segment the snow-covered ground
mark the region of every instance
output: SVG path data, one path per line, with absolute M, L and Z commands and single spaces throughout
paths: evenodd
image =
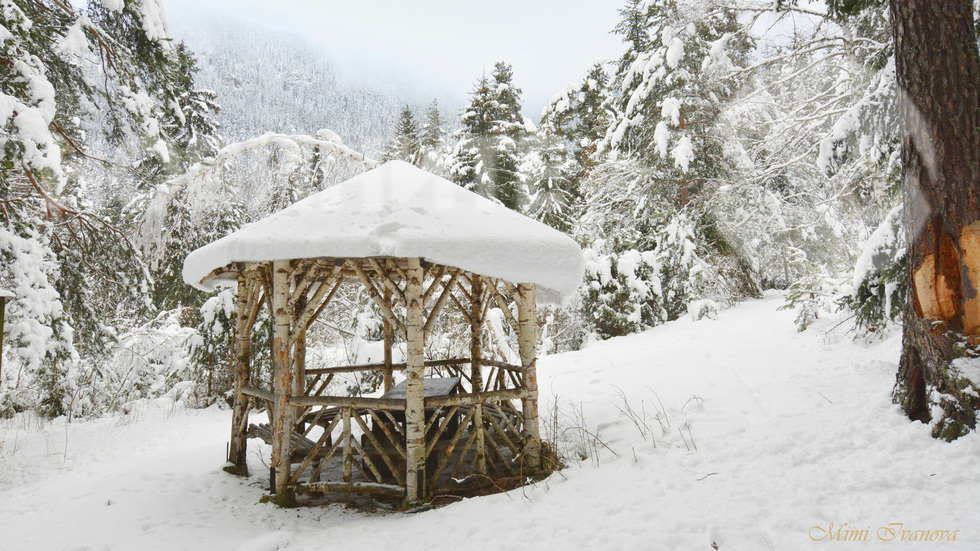
M 84 422 L 41 424 L 22 418 L 0 422 L 0 548 L 12 550 L 194 549 L 259 551 L 279 549 L 468 549 L 711 550 L 784 550 L 843 547 L 980 549 L 980 508 L 975 503 L 980 486 L 980 438 L 973 434 L 949 445 L 929 438 L 929 427 L 907 421 L 889 399 L 899 352 L 898 336 L 867 345 L 830 330 L 830 320 L 797 334 L 792 312 L 776 310 L 783 301 L 774 297 L 721 312 L 717 320 L 680 320 L 638 335 L 597 343 L 579 352 L 541 358 L 542 422 L 552 427 L 557 399 L 560 445 L 573 459 L 570 468 L 532 487 L 415 514 L 372 514 L 339 506 L 285 510 L 258 502 L 267 481 L 257 442 L 250 441 L 251 479 L 246 481 L 221 472 L 231 413 L 217 409 L 193 411 L 146 403 L 124 416 Z M 902 542 L 900 530 L 945 530 L 956 542 Z M 845 523 L 842 539 L 853 529 L 863 542 L 830 542 L 825 536 Z

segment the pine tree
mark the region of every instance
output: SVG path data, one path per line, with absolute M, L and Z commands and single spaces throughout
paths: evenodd
M 521 91 L 512 82 L 513 76 L 511 67 L 503 62 L 497 62 L 491 80 L 484 77 L 476 84 L 470 106 L 464 114 L 458 142 L 453 153 L 451 173 L 458 183 L 487 197 L 493 197 L 509 208 L 519 211 L 526 202 L 526 190 L 519 171 L 521 143 L 527 135 L 527 126 L 521 113 Z
M 385 156 L 385 160 L 400 160 L 411 163 L 416 166 L 420 166 L 422 159 L 422 138 L 413 112 L 410 106 L 406 105 L 401 112 L 394 140 L 389 146 Z
M 156 159 L 155 166 L 165 166 L 176 144 L 166 130 L 167 120 L 180 119 L 178 98 L 185 89 L 188 75 L 181 72 L 181 55 L 166 35 L 166 24 L 149 0 L 111 3 L 92 2 L 84 15 L 64 1 L 8 1 L 0 12 L 0 23 L 6 35 L 0 46 L 0 57 L 7 61 L 0 70 L 0 102 L 15 107 L 0 116 L 5 141 L 0 171 L 0 278 L 11 282 L 17 297 L 8 313 L 14 318 L 10 339 L 24 368 L 21 387 L 12 399 L 24 407 L 43 404 L 46 413 L 57 414 L 82 360 L 88 362 L 101 353 L 122 324 L 143 304 L 140 296 L 147 289 L 148 277 L 119 210 L 109 215 L 87 195 L 87 173 L 101 173 L 109 180 L 117 165 L 101 161 L 92 147 L 99 143 L 111 143 L 113 160 L 124 166 L 133 162 L 132 154 Z M 116 205 L 126 204 L 136 189 L 120 191 Z M 129 143 L 139 144 L 134 152 Z
M 579 195 L 575 178 L 575 163 L 569 156 L 564 139 L 554 133 L 549 127 L 545 126 L 540 130 L 537 138 L 524 160 L 522 171 L 528 177 L 529 200 L 528 215 L 562 232 L 570 233 L 578 211 Z
M 421 167 L 428 171 L 444 177 L 450 176 L 447 172 L 448 157 L 450 153 L 448 149 L 444 124 L 437 100 L 433 99 L 426 110 L 424 122 L 420 131 Z
M 575 176 L 576 181 L 581 181 L 597 163 L 597 147 L 604 137 L 611 122 L 609 108 L 608 77 L 603 63 L 598 62 L 593 64 L 583 81 L 575 88 L 569 86 L 553 98 L 545 108 L 541 121 L 542 128 L 548 127 L 551 133 L 564 139 L 578 166 L 578 172 Z
M 629 10 L 629 24 L 617 28 L 629 45 L 645 48 L 638 51 L 629 50 L 620 62 L 613 88 L 623 92 L 614 101 L 616 114 L 603 146 L 622 154 L 636 155 L 650 165 L 663 171 L 677 186 L 676 204 L 682 207 L 703 190 L 707 181 L 720 179 L 730 170 L 729 163 L 718 139 L 712 133 L 724 101 L 734 93 L 732 83 L 724 78 L 732 67 L 744 64 L 751 44 L 745 37 L 735 11 L 725 3 L 714 1 L 681 7 L 675 0 L 652 0 L 641 4 L 645 7 L 641 18 Z M 646 23 L 645 31 L 650 40 L 636 39 L 634 25 Z
M 635 61 L 640 53 L 648 51 L 651 46 L 651 39 L 655 40 L 648 32 L 650 25 L 649 21 L 653 8 L 649 0 L 627 0 L 626 6 L 619 10 L 620 20 L 614 28 L 613 32 L 622 36 L 624 41 L 627 45 L 627 50 L 617 64 L 617 77 L 624 75 Z
M 433 99 L 426 111 L 426 118 L 421 130 L 421 146 L 424 153 L 435 151 L 445 144 L 445 132 L 437 100 Z

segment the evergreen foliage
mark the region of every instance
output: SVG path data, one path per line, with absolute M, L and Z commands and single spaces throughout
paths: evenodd
M 900 320 L 908 289 L 908 260 L 901 214 L 902 207 L 898 206 L 891 211 L 879 227 L 871 236 L 860 257 L 854 274 L 852 290 L 840 299 L 840 304 L 854 313 L 857 326 L 873 334 L 884 334 L 883 329 L 893 322 Z
M 505 63 L 498 61 L 490 78 L 481 78 L 472 94 L 471 104 L 462 117 L 462 124 L 452 156 L 450 174 L 464 187 L 487 197 L 494 198 L 509 208 L 520 211 L 526 203 L 527 192 L 519 170 L 522 143 L 527 135 L 527 126 L 521 113 L 521 90 L 514 85 L 512 68 Z
M 24 377 L 0 381 L 0 412 L 33 408 L 51 416 L 94 414 L 142 397 L 167 395 L 201 404 L 212 403 L 227 391 L 233 307 L 229 292 L 207 295 L 184 285 L 180 271 L 187 252 L 365 169 L 363 158 L 384 149 L 384 158 L 406 160 L 574 236 L 587 251 L 586 283 L 571 304 L 546 315 L 547 350 L 571 350 L 585 340 L 628 334 L 688 315 L 696 319 L 769 288 L 783 289 L 802 329 L 839 307 L 851 310 L 861 331 L 881 334 L 898 316 L 906 294 L 904 246 L 896 212 L 900 147 L 888 11 L 879 0 L 830 0 L 824 21 L 793 0 L 781 0 L 772 17 L 800 16 L 821 23 L 795 28 L 790 39 L 768 44 L 751 27 L 765 8 L 716 0 L 627 0 L 615 29 L 626 47 L 622 57 L 594 64 L 546 105 L 537 129 L 521 115 L 521 93 L 510 66 L 502 62 L 477 82 L 460 120 L 448 124 L 437 101 L 416 112 L 412 99 L 341 83 L 314 50 L 243 28 L 197 30 L 198 55 L 169 37 L 156 0 L 92 3 L 83 11 L 54 0 L 1 1 L 0 93 L 0 284 L 17 295 L 8 307 L 5 347 Z M 341 297 L 329 325 L 347 335 L 338 343 L 311 332 L 311 354 L 342 348 L 353 358 L 380 338 L 373 306 Z M 252 347 L 257 355 L 268 354 L 268 320 L 261 316 Z M 354 393 L 375 389 L 378 380 L 342 381 Z M 219 131 L 238 142 L 226 147 Z M 199 87 L 202 78 L 219 92 Z
M 423 158 L 423 139 L 411 107 L 406 104 L 401 113 L 394 140 L 389 147 L 384 159 L 389 160 L 397 159 L 410 163 L 416 166 L 420 166 Z M 438 141 L 434 136 L 429 136 L 427 142 Z M 438 111 L 435 116 L 438 117 Z
M 51 416 L 65 411 L 67 382 L 75 378 L 99 384 L 93 362 L 106 357 L 106 348 L 135 317 L 145 314 L 145 295 L 150 282 L 140 254 L 128 237 L 130 230 L 123 215 L 107 216 L 100 198 L 93 202 L 85 173 L 133 186 L 114 195 L 122 202 L 157 183 L 176 157 L 197 143 L 206 122 L 197 117 L 186 117 L 180 106 L 180 97 L 191 103 L 193 60 L 185 49 L 170 43 L 158 4 L 151 0 L 109 4 L 93 2 L 81 13 L 67 3 L 50 1 L 10 1 L 0 11 L 0 23 L 6 35 L 0 53 L 8 62 L 0 77 L 0 102 L 11 109 L 0 111 L 4 146 L 0 174 L 3 231 L 0 246 L 5 258 L 0 277 L 10 282 L 17 297 L 8 312 L 13 319 L 11 340 L 27 375 L 9 398 L 21 407 L 36 404 Z M 112 162 L 92 154 L 101 142 L 117 146 Z

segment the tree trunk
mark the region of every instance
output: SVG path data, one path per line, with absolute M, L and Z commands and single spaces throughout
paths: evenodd
M 414 505 L 425 496 L 425 446 L 424 385 L 423 381 L 424 367 L 424 326 L 425 320 L 423 300 L 424 271 L 421 266 L 420 259 L 412 258 L 407 261 L 407 279 L 405 292 L 407 305 L 406 322 L 407 347 L 406 370 L 406 493 L 405 500 L 407 505 Z
M 897 79 L 901 91 L 900 113 L 903 132 L 902 154 L 905 203 L 904 220 L 908 245 L 910 290 L 906 306 L 902 354 L 894 397 L 912 419 L 934 423 L 934 436 L 952 440 L 976 427 L 975 411 L 980 404 L 968 381 L 960 376 L 953 362 L 980 344 L 980 147 L 980 67 L 971 0 L 890 0 L 894 39 Z M 935 405 L 944 410 L 940 419 L 932 419 Z

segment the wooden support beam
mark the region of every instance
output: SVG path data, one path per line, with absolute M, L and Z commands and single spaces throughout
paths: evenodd
M 346 407 L 401 411 L 405 409 L 405 400 L 399 399 L 370 398 L 342 396 L 294 396 L 291 400 L 293 404 L 309 407 L 321 406 L 334 407 Z
M 467 311 L 467 310 L 459 301 L 454 295 L 450 293 L 449 297 L 456 307 L 458 311 L 466 321 L 468 325 L 472 323 L 470 314 Z
M 520 303 L 522 299 L 522 296 L 519 290 L 519 287 L 507 281 L 501 280 L 501 281 L 507 290 L 508 293 L 516 303 Z
M 342 412 L 343 420 L 343 437 L 344 441 L 343 464 L 343 480 L 348 484 L 352 482 L 352 467 L 353 463 L 352 450 L 352 443 L 353 436 L 351 430 L 351 407 L 345 407 Z
M 518 320 L 519 324 L 519 348 L 524 374 L 523 382 L 526 394 L 522 401 L 522 408 L 524 416 L 525 460 L 527 465 L 534 470 L 540 469 L 541 465 L 540 455 L 541 449 L 538 415 L 538 392 L 536 370 L 536 349 L 538 333 L 535 293 L 535 288 L 533 284 L 522 283 L 517 287 L 520 295 Z
M 423 373 L 424 369 L 424 322 L 423 293 L 424 271 L 421 266 L 420 259 L 414 258 L 407 261 L 407 280 L 406 291 L 407 307 L 406 334 L 407 348 L 406 421 L 406 488 L 405 501 L 410 504 L 417 502 L 424 497 L 425 488 L 424 393 Z
M 293 371 L 291 396 L 303 396 L 306 392 L 306 383 L 305 362 L 306 352 L 305 331 L 301 331 L 292 337 L 293 343 L 293 347 L 290 359 Z M 294 423 L 299 422 L 305 414 L 307 409 L 302 406 L 298 405 L 294 409 L 292 418 Z
M 393 376 L 393 362 L 392 349 L 394 345 L 394 331 L 391 323 L 387 318 L 383 318 L 383 325 L 384 351 L 384 375 L 383 383 L 384 393 L 389 391 L 394 387 Z M 384 298 L 387 303 L 391 304 L 391 291 L 386 289 Z
M 383 371 L 386 367 L 385 363 L 381 363 L 362 364 L 346 366 L 339 366 L 320 368 L 311 368 L 306 370 L 307 375 L 315 375 L 358 372 L 365 371 Z M 470 358 L 447 358 L 449 359 L 431 360 L 425 360 L 424 365 L 428 367 L 463 364 L 471 362 Z M 508 368 L 515 370 L 522 370 L 521 366 L 515 366 L 491 360 L 481 360 L 481 363 L 488 365 L 500 364 Z M 392 363 L 392 370 L 403 370 L 407 368 L 407 362 Z
M 255 387 L 247 386 L 242 387 L 242 392 L 247 395 L 255 397 L 267 402 L 272 403 L 275 401 L 275 397 L 274 393 L 261 389 Z
M 389 484 L 367 483 L 363 483 L 343 484 L 318 482 L 298 485 L 295 487 L 296 493 L 361 493 L 394 497 L 402 497 L 405 493 L 403 487 Z
M 449 295 L 451 295 L 453 288 L 460 275 L 461 270 L 456 269 L 451 276 L 448 282 L 444 284 L 443 291 L 435 303 L 430 310 L 425 326 L 425 332 L 429 333 L 433 328 L 441 311 L 445 305 Z M 434 281 L 433 286 L 437 283 Z
M 290 359 L 292 321 L 289 309 L 289 286 L 290 261 L 274 261 L 273 266 L 272 282 L 273 344 L 272 348 L 273 390 L 274 396 L 272 418 L 273 439 L 270 466 L 276 494 L 288 499 L 288 484 L 290 476 L 290 453 L 293 410 L 290 401 L 292 393 L 292 379 L 293 371 Z
M 391 269 L 389 270 L 397 272 L 402 281 L 407 281 L 408 277 L 406 272 L 399 264 L 397 260 L 393 259 L 386 259 L 386 265 Z
M 304 331 L 308 328 L 313 319 L 315 319 L 330 301 L 340 284 L 339 275 L 344 265 L 338 265 L 333 267 L 329 274 L 320 282 L 306 306 L 306 308 L 297 324 L 299 330 Z
M 343 373 L 350 373 L 366 371 L 383 371 L 386 367 L 385 363 L 373 363 L 371 364 L 363 364 L 347 366 L 342 366 L 319 368 L 311 368 L 306 371 L 308 375 L 330 374 Z M 403 362 L 391 365 L 393 370 L 402 370 L 406 368 L 407 364 Z
M 251 330 L 252 311 L 259 309 L 254 307 L 258 297 L 256 282 L 246 274 L 239 273 L 236 299 L 236 322 L 234 342 L 234 358 L 233 381 L 234 399 L 232 415 L 232 431 L 230 440 L 228 461 L 237 467 L 244 468 L 246 464 L 247 439 L 245 433 L 249 407 L 249 396 L 242 391 L 250 384 Z
M 509 307 L 506 300 L 497 288 L 496 282 L 492 281 L 488 287 L 491 295 L 493 297 L 494 301 L 501 310 L 515 332 L 519 332 L 519 325 L 517 320 L 514 316 Z
M 433 281 L 430 284 L 425 290 L 423 295 L 424 299 L 423 304 L 427 306 L 435 292 L 441 285 L 443 276 L 450 271 L 450 268 L 442 265 L 435 265 L 430 270 L 429 275 Z
M 470 380 L 473 393 L 481 393 L 484 388 L 481 364 L 483 343 L 482 344 L 484 300 L 485 296 L 484 289 L 485 283 L 483 277 L 477 274 L 471 274 L 469 278 L 471 285 L 470 299 L 471 303 L 470 323 L 471 349 Z M 484 439 L 484 425 L 482 407 L 476 406 L 473 423 L 475 431 L 476 443 L 476 470 L 481 474 L 485 474 L 486 466 Z
M 509 389 L 497 391 L 438 396 L 433 396 L 425 398 L 425 408 L 431 408 L 449 406 L 466 406 L 499 402 L 516 399 L 522 400 L 526 398 L 528 392 L 524 389 Z
M 524 368 L 521 366 L 514 365 L 499 361 L 490 359 L 481 359 L 477 362 L 481 365 L 496 367 L 502 369 L 513 372 L 520 373 L 524 373 Z
M 367 291 L 370 297 L 380 308 L 384 317 L 390 322 L 397 332 L 398 336 L 404 340 L 408 341 L 406 334 L 406 327 L 395 315 L 391 308 L 389 303 L 385 301 L 383 297 L 371 281 L 368 276 L 357 262 L 349 262 L 348 264 L 353 270 Z
M 384 285 L 385 290 L 386 302 L 391 305 L 391 293 L 396 294 L 401 302 L 405 304 L 405 297 L 404 293 L 390 275 L 389 270 L 384 267 L 375 258 L 369 258 L 367 261 L 373 269 L 378 279 L 380 279 Z

